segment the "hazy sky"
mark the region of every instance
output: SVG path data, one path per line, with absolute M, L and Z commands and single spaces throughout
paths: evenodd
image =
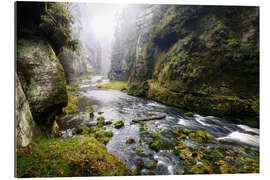
M 99 4 L 87 3 L 88 8 L 90 12 L 89 13 L 91 16 L 91 25 L 92 29 L 95 34 L 97 38 L 105 38 L 103 37 L 111 38 L 113 37 L 115 24 L 115 16 L 116 12 L 121 10 L 127 4 Z

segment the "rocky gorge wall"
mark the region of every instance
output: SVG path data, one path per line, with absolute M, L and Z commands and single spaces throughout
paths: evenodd
M 133 61 L 135 58 L 136 48 L 136 44 L 138 37 L 138 32 L 136 29 L 136 18 L 139 13 L 143 11 L 146 7 L 145 5 L 132 5 L 128 6 L 127 6 L 119 16 L 118 23 L 116 27 L 115 38 L 114 43 L 112 48 L 111 61 L 111 66 L 109 74 L 108 72 L 108 77 L 112 80 L 121 80 L 125 81 L 128 80 L 130 74 Z
M 16 73 L 16 91 L 15 89 L 16 94 L 16 98 L 15 102 L 16 108 L 16 140 L 17 138 L 16 145 L 19 146 L 26 146 L 30 143 L 32 139 L 35 135 L 36 128 L 36 124 L 34 120 L 33 119 L 29 106 L 28 102 L 25 96 L 19 80 Z
M 33 139 L 39 135 L 51 135 L 53 123 L 55 119 L 55 115 L 62 113 L 62 108 L 67 105 L 67 101 L 66 82 L 64 74 L 64 69 L 56 55 L 55 51 L 46 36 L 40 31 L 39 27 L 41 14 L 44 13 L 45 5 L 44 3 L 27 2 L 17 2 L 16 5 L 17 14 L 16 18 L 17 22 L 16 31 L 16 49 L 15 53 L 16 75 L 16 124 L 16 140 L 17 146 L 27 146 Z
M 17 71 L 22 87 L 24 93 L 29 103 L 29 105 L 33 118 L 38 125 L 46 130 L 49 130 L 53 123 L 55 115 L 62 113 L 62 108 L 67 105 L 67 101 L 66 84 L 64 74 L 64 70 L 59 60 L 56 56 L 53 50 L 47 41 L 42 37 L 38 36 L 34 36 L 27 39 L 23 38 L 19 38 L 17 41 Z
M 140 96 L 145 96 L 163 103 L 198 112 L 208 115 L 214 115 L 232 120 L 238 123 L 242 123 L 257 127 L 259 126 L 259 11 L 258 7 L 202 6 L 166 5 L 158 5 L 153 7 L 149 6 L 137 18 L 136 24 L 138 37 L 136 41 L 136 51 L 135 56 L 132 60 L 131 70 L 129 74 L 129 94 Z

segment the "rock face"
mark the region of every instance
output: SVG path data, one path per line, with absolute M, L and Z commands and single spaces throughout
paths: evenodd
M 17 146 L 20 146 L 24 147 L 28 145 L 31 141 L 34 136 L 36 126 L 32 116 L 31 112 L 29 108 L 28 101 L 27 101 L 23 91 L 19 80 L 16 73 L 16 140 Z
M 42 127 L 47 128 L 46 130 L 50 129 L 53 123 L 56 114 L 62 113 L 62 108 L 67 105 L 67 100 L 66 85 L 63 68 L 56 56 L 53 50 L 46 40 L 39 36 L 30 36 L 32 37 L 18 39 L 17 44 L 17 72 L 24 92 L 34 119 L 37 124 Z
M 129 76 L 129 94 L 148 97 L 166 104 L 172 105 L 186 109 L 203 113 L 207 115 L 214 115 L 232 120 L 238 123 L 243 123 L 257 127 L 259 126 L 259 45 L 259 9 L 255 7 L 199 6 L 164 5 L 148 6 L 137 18 L 137 31 L 138 37 L 136 41 L 136 54 L 131 64 Z
M 132 64 L 135 58 L 136 49 L 136 45 L 138 37 L 138 33 L 136 30 L 136 18 L 139 13 L 147 6 L 144 5 L 134 5 L 130 6 L 127 6 L 123 11 L 118 22 L 118 24 L 115 33 L 115 41 L 113 45 L 111 57 L 111 68 L 109 73 L 108 76 L 111 80 L 124 80 L 124 81 L 128 80 L 131 70 Z
M 73 79 L 75 77 L 81 76 L 90 73 L 99 73 L 100 69 L 101 54 L 101 50 L 98 45 L 95 47 L 90 48 L 92 49 L 87 49 L 85 44 L 83 45 L 81 44 L 78 49 L 74 52 L 68 49 L 64 48 L 63 51 L 58 54 L 58 58 L 64 69 L 65 77 L 68 85 Z

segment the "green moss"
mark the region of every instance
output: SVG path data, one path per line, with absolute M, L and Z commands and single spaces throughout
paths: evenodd
M 220 138 L 219 143 L 223 144 L 227 142 L 223 139 L 221 139 Z
M 140 127 L 139 130 L 141 132 L 143 132 L 147 130 L 143 127 Z
M 139 148 L 136 148 L 135 151 L 137 154 L 142 154 L 144 152 L 143 149 Z
M 80 127 L 81 130 L 82 128 L 82 132 L 81 134 L 87 137 L 92 137 L 96 138 L 100 143 L 101 141 L 101 143 L 106 145 L 110 140 L 113 135 L 113 132 L 111 131 L 105 131 L 105 127 L 104 129 L 103 125 L 98 124 L 97 126 L 85 127 L 87 126 L 83 127 Z
M 115 122 L 114 126 L 117 130 L 118 129 L 124 126 L 124 122 L 122 121 L 118 121 L 116 122 Z
M 98 85 L 98 88 L 105 89 L 112 89 L 119 90 L 128 89 L 128 85 L 126 81 L 112 81 L 106 84 Z
M 98 112 L 99 115 L 103 114 L 105 112 Z
M 64 110 L 63 111 L 67 114 L 73 114 L 78 112 L 78 101 L 77 97 L 68 90 L 67 92 L 68 96 L 68 103 L 66 107 L 62 109 Z
M 159 137 L 159 133 L 155 132 L 151 132 L 150 135 L 152 138 L 158 138 Z
M 197 164 L 193 166 L 185 166 L 184 170 L 184 174 L 213 174 L 214 172 L 212 168 L 210 168 L 212 167 L 204 163 L 201 164 Z
M 126 144 L 131 144 L 136 143 L 135 139 L 133 138 L 128 138 L 126 142 Z
M 191 117 L 194 117 L 194 114 L 191 112 L 187 112 L 186 111 L 185 116 Z
M 73 135 L 81 135 L 83 132 L 83 128 L 82 127 L 79 127 L 75 128 L 72 132 Z
M 88 106 L 87 109 L 88 113 L 94 113 L 94 108 L 92 106 Z M 86 102 L 87 102 L 87 101 L 86 100 Z
M 85 138 L 77 137 L 72 138 L 67 138 L 45 139 L 39 139 L 33 144 L 32 148 L 29 147 L 21 149 L 17 149 L 17 153 L 16 174 L 17 177 L 65 177 L 88 176 L 101 176 L 130 175 L 133 173 L 127 169 L 123 163 L 117 160 L 117 158 L 107 152 L 106 147 L 94 138 L 90 137 Z
M 183 160 L 187 159 L 186 158 L 185 154 L 183 153 L 179 153 L 179 158 Z
M 102 116 L 101 116 L 97 118 L 98 123 L 96 124 L 100 127 L 104 127 L 102 126 L 106 125 L 105 118 Z
M 186 163 L 190 165 L 194 165 L 198 163 L 197 162 L 195 158 L 191 157 L 187 157 L 185 161 Z
M 105 121 L 105 125 L 109 125 L 113 123 L 113 122 L 109 120 L 110 121 Z
M 163 148 L 164 148 L 165 144 L 161 141 L 159 140 L 157 140 L 155 141 L 150 144 L 150 148 L 156 151 L 158 151 Z
M 155 169 L 157 165 L 157 162 L 156 161 L 152 161 L 148 164 L 149 165 L 145 167 L 148 169 Z

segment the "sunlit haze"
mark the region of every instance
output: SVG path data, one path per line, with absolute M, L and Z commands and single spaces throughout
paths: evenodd
M 121 10 L 127 4 L 87 4 L 92 18 L 91 23 L 91 27 L 97 38 L 112 38 L 114 33 L 115 25 L 115 16 L 116 12 Z

